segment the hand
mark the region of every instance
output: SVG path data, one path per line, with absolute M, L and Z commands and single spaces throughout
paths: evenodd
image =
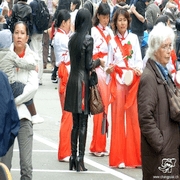
M 142 72 L 138 69 L 135 68 L 133 69 L 135 73 L 137 76 L 141 76 Z
M 114 65 L 109 65 L 109 66 L 106 71 L 107 74 L 111 74 L 114 70 Z
M 36 66 L 35 69 L 36 72 L 38 72 L 38 66 Z
M 130 10 L 133 14 L 134 12 L 136 9 L 137 8 L 133 5 L 131 5 Z
M 104 69 L 105 65 L 105 61 L 101 59 L 100 58 L 100 63 L 101 67 L 103 67 Z

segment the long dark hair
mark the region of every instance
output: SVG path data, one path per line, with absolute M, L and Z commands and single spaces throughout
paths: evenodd
M 92 23 L 91 20 L 91 15 L 89 11 L 90 10 L 84 9 L 86 8 L 81 8 L 78 12 L 76 16 L 75 23 L 75 32 L 72 36 L 69 41 L 69 49 L 70 55 L 73 54 L 77 59 L 81 57 L 81 50 L 85 37 L 88 33 L 90 33 Z

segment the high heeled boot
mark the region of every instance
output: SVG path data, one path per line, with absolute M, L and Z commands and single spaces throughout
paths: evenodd
M 77 143 L 78 133 L 79 121 L 78 114 L 73 114 L 73 128 L 71 132 L 71 153 L 72 155 L 70 156 L 69 163 L 69 170 L 74 170 L 72 169 L 76 170 L 76 166 L 77 162 L 76 164 L 77 152 Z
M 81 115 L 80 113 L 79 120 L 79 156 L 77 158 L 77 164 L 76 168 L 77 172 L 82 171 L 87 171 L 87 170 L 84 165 L 84 155 L 86 142 L 87 130 L 87 125 L 88 115 L 84 115 L 84 113 L 82 113 Z

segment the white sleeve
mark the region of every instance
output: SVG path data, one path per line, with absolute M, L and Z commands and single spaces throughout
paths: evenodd
M 23 91 L 23 93 L 16 98 L 15 99 L 16 106 L 17 105 L 23 104 L 23 103 L 28 101 L 33 98 L 38 88 L 38 75 L 36 71 L 32 70 L 30 71 L 29 71 L 28 75 L 28 79 Z

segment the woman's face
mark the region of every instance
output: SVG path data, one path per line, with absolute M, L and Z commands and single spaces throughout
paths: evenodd
M 109 14 L 107 15 L 99 15 L 98 13 L 97 18 L 99 19 L 99 23 L 105 28 L 109 23 L 109 18 L 110 20 Z
M 26 31 L 26 27 L 25 25 L 20 23 L 21 24 L 17 24 L 15 27 L 13 35 L 14 47 L 17 48 L 21 49 L 22 48 L 23 50 L 28 40 L 29 36 L 28 36 Z
M 167 63 L 169 62 L 171 54 L 172 46 L 172 42 L 170 38 L 169 38 L 165 40 L 154 54 L 156 58 L 157 62 L 159 62 L 161 65 L 166 66 Z
M 74 4 L 71 2 L 70 6 L 70 10 L 73 12 L 75 10 L 76 4 Z
M 66 20 L 68 21 L 64 21 L 64 19 L 60 27 L 66 32 L 67 35 L 70 31 L 71 25 L 71 19 Z
M 125 16 L 121 14 L 120 14 L 117 19 L 116 25 L 119 32 L 119 33 L 123 35 L 126 31 L 128 26 L 128 21 L 126 17 L 125 19 Z

